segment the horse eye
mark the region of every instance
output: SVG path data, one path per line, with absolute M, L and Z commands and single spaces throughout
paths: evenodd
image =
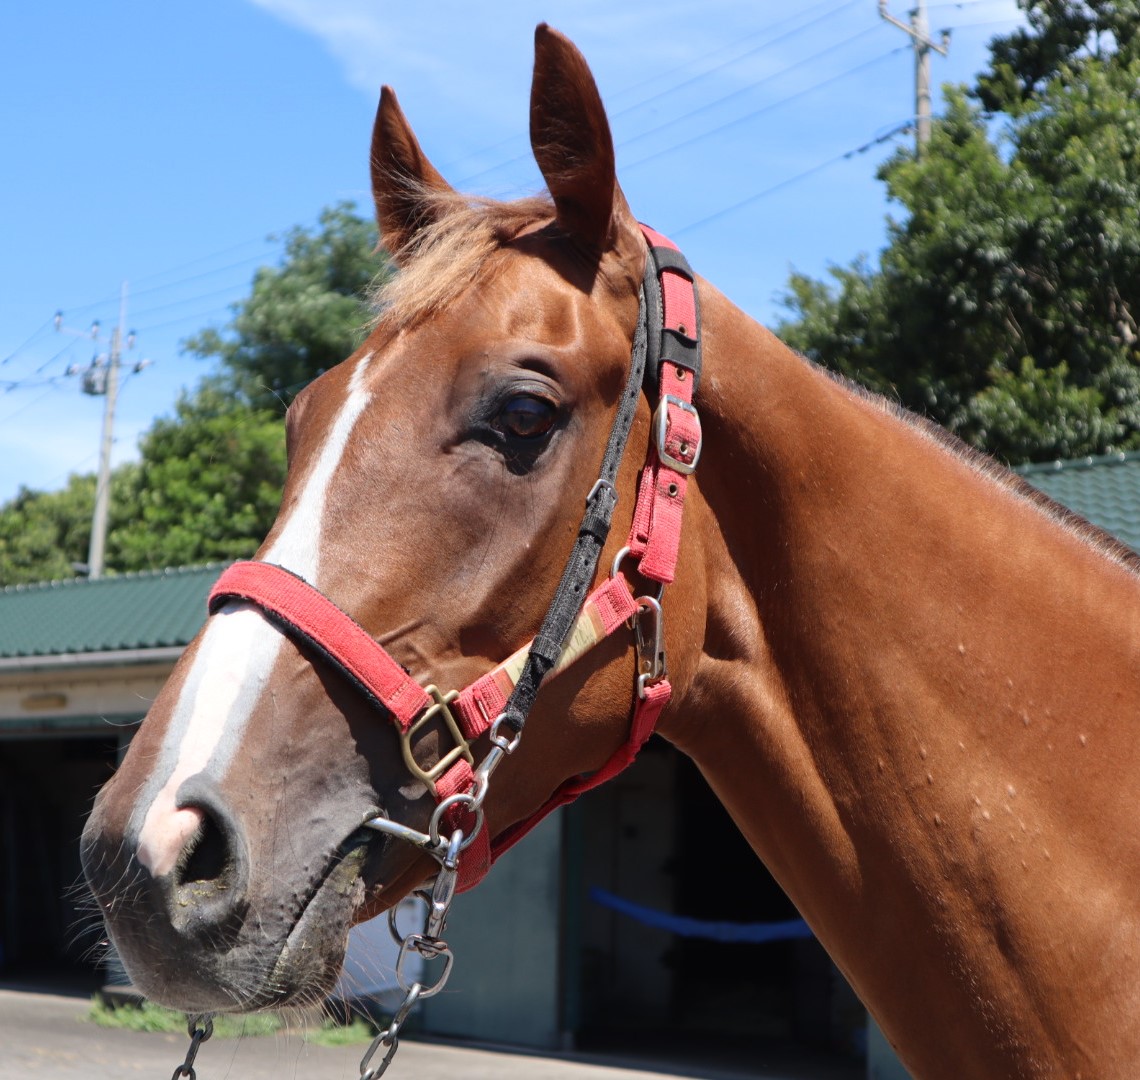
M 520 394 L 512 397 L 503 405 L 494 422 L 494 426 L 505 435 L 521 439 L 537 439 L 549 433 L 555 422 L 557 411 L 555 406 L 550 401 L 527 394 Z

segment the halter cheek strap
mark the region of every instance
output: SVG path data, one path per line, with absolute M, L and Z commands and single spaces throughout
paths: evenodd
M 565 781 L 539 810 L 492 840 L 476 821 L 459 864 L 459 891 L 478 883 L 494 861 L 550 813 L 626 769 L 651 734 L 672 692 L 666 673 L 659 597 L 636 597 L 620 566 L 627 556 L 636 559 L 639 575 L 665 586 L 675 577 L 686 483 L 700 456 L 702 428 L 692 400 L 700 375 L 700 310 L 693 274 L 675 244 L 643 225 L 649 253 L 629 378 L 573 550 L 538 637 L 460 692 L 442 695 L 434 686 L 422 687 L 360 625 L 306 581 L 277 565 L 253 561 L 235 562 L 217 581 L 207 602 L 212 615 L 233 600 L 253 603 L 283 632 L 308 644 L 354 683 L 367 700 L 389 713 L 400 734 L 406 764 L 434 795 L 446 825 L 456 828 L 477 804 L 468 794 L 479 787 L 469 744 L 490 730 L 496 760 L 513 749 L 544 677 L 560 672 L 623 625 L 635 628 L 638 652 L 637 695 L 628 739 L 597 772 Z M 657 400 L 647 461 L 642 473 L 627 547 L 620 553 L 608 580 L 581 599 L 593 580 L 617 499 L 614 484 L 644 380 L 649 398 Z M 423 768 L 412 754 L 412 735 L 432 719 L 442 722 L 456 743 L 431 768 Z M 385 823 L 396 836 L 429 838 L 397 825 Z

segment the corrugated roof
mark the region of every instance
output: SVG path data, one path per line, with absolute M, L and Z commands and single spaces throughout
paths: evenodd
M 77 579 L 38 584 L 11 586 L 0 589 L 0 658 L 26 657 L 153 648 L 187 645 L 206 619 L 206 595 L 226 564 L 220 564 L 118 575 L 95 580 Z
M 1104 529 L 1135 550 L 1140 551 L 1140 451 L 1067 461 L 1022 466 L 1015 470 L 1029 482 L 1057 501 Z

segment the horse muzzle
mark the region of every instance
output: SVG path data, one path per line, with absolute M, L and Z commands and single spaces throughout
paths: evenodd
M 192 1013 L 248 1010 L 275 1007 L 320 996 L 332 987 L 343 961 L 348 929 L 380 862 L 385 842 L 343 813 L 312 813 L 305 823 L 292 822 L 283 830 L 270 821 L 245 822 L 205 774 L 190 777 L 178 791 L 177 832 L 185 836 L 169 864 L 157 862 L 128 829 L 118 828 L 109 809 L 110 789 L 101 794 L 83 832 L 80 852 L 87 883 L 98 902 L 111 940 L 136 988 L 158 1003 Z M 251 844 L 251 836 L 269 837 Z

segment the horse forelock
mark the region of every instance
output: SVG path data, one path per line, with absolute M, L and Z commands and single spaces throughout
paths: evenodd
M 468 196 L 456 192 L 424 189 L 416 197 L 431 209 L 428 221 L 398 250 L 389 253 L 400 267 L 399 272 L 376 285 L 369 297 L 380 323 L 392 329 L 407 328 L 437 311 L 474 282 L 492 254 L 521 234 L 554 220 L 554 205 L 548 194 L 506 202 Z

